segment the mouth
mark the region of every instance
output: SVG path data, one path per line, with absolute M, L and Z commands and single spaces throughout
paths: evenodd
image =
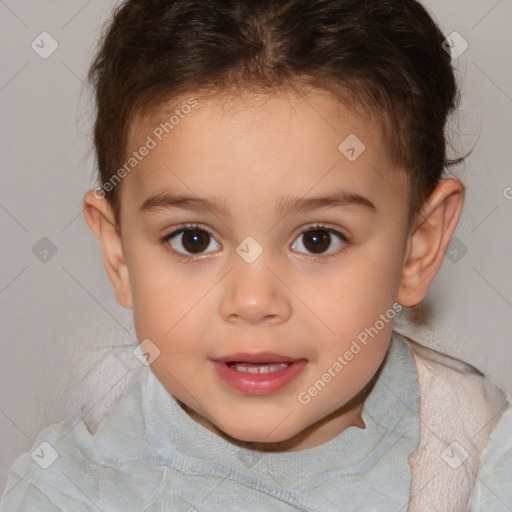
M 244 354 L 236 354 L 212 360 L 220 380 L 231 388 L 246 395 L 263 395 L 277 392 L 286 386 L 300 374 L 307 364 L 307 359 L 295 359 L 281 355 L 272 353 Z
M 281 371 L 287 368 L 292 364 L 291 362 L 285 363 L 258 363 L 236 362 L 228 362 L 227 365 L 232 369 L 239 372 L 250 373 L 272 373 Z

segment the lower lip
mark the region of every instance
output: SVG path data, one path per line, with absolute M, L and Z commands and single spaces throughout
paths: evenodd
M 223 381 L 232 388 L 242 393 L 250 395 L 264 395 L 273 393 L 282 389 L 287 385 L 301 373 L 307 364 L 307 360 L 298 360 L 290 364 L 287 368 L 276 372 L 268 373 L 250 373 L 237 371 L 231 368 L 225 363 L 213 361 L 217 373 L 221 379 Z

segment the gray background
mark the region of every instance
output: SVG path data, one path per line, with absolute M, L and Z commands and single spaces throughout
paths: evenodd
M 100 29 L 114 3 L 103 0 L 63 0 L 48 2 L 32 0 L 0 0 L 0 107 L 2 115 L 0 145 L 0 229 L 1 239 L 0 292 L 0 490 L 4 487 L 8 470 L 20 453 L 29 451 L 41 429 L 84 407 L 93 426 L 115 404 L 143 367 L 132 354 L 136 341 L 130 311 L 118 306 L 105 272 L 98 244 L 82 218 L 81 204 L 83 193 L 96 184 L 90 130 L 93 112 L 88 91 L 83 82 Z M 512 392 L 511 352 L 512 272 L 510 268 L 512 195 L 511 153 L 512 113 L 511 30 L 512 0 L 425 1 L 447 35 L 456 30 L 470 46 L 454 63 L 463 86 L 463 103 L 449 130 L 456 153 L 475 147 L 467 162 L 454 171 L 467 184 L 467 202 L 455 240 L 423 306 L 399 318 L 396 330 L 475 365 L 500 386 Z M 30 46 L 45 30 L 58 42 L 58 49 L 44 60 Z

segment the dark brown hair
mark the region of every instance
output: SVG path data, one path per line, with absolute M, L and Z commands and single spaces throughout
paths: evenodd
M 410 176 L 412 211 L 418 209 L 439 181 L 445 168 L 455 162 L 447 160 L 445 129 L 447 118 L 456 105 L 458 94 L 450 57 L 442 47 L 444 36 L 421 4 L 413 0 L 127 0 L 117 7 L 112 18 L 104 28 L 98 51 L 89 71 L 89 79 L 95 89 L 97 111 L 94 129 L 94 139 L 100 183 L 102 187 L 125 162 L 130 125 L 139 113 L 147 113 L 186 94 L 222 94 L 234 89 L 268 91 L 304 83 L 330 91 L 347 104 L 373 114 L 380 122 L 394 163 Z M 119 220 L 119 185 L 104 193 Z

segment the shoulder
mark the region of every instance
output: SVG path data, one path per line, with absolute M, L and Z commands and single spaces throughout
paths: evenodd
M 117 405 L 103 421 L 93 436 L 80 412 L 76 412 L 61 422 L 43 429 L 38 435 L 31 451 L 18 457 L 10 470 L 7 483 L 0 501 L 0 512 L 18 510 L 43 512 L 65 510 L 99 510 L 94 498 L 105 492 L 108 486 L 118 485 L 119 503 L 125 503 L 129 506 L 145 502 L 136 486 L 123 485 L 123 480 L 127 481 L 127 468 L 133 471 L 132 461 L 139 461 L 143 465 L 145 460 L 151 462 L 149 447 L 145 444 L 143 419 L 141 407 L 142 380 L 143 374 L 139 374 Z
M 469 503 L 469 512 L 484 512 L 490 510 L 494 512 L 508 512 L 512 503 L 512 394 L 506 392 L 507 403 L 496 427 L 492 433 L 488 445 L 482 454 L 480 470 Z
M 409 459 L 413 475 L 410 510 L 421 510 L 429 504 L 440 509 L 450 503 L 454 511 L 467 510 L 467 502 L 476 482 L 476 476 L 480 469 L 482 454 L 488 445 L 491 435 L 502 421 L 504 412 L 509 406 L 506 394 L 477 369 L 468 363 L 425 347 L 404 337 L 412 352 L 417 370 L 420 398 L 420 443 Z
M 455 430 L 461 437 L 469 436 L 482 450 L 487 443 L 491 432 L 496 426 L 507 403 L 506 393 L 498 387 L 487 377 L 475 367 L 465 362 L 421 345 L 409 339 L 404 338 L 411 349 L 416 364 L 421 400 L 425 412 L 443 416 L 443 424 L 447 426 L 452 423 Z M 474 438 L 478 433 L 483 434 L 478 438 Z

